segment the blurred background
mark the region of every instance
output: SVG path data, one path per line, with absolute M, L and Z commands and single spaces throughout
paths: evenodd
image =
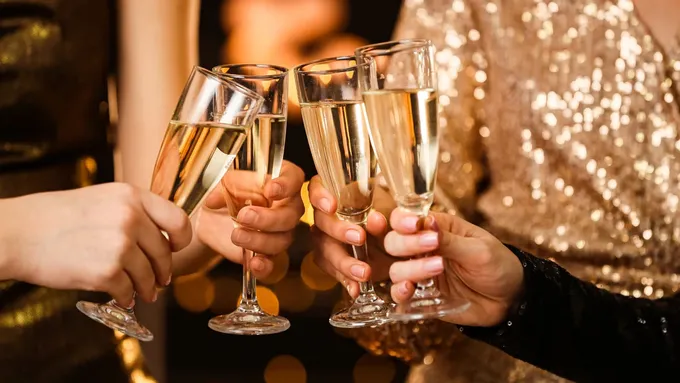
M 326 382 L 388 383 L 405 381 L 406 366 L 394 359 L 370 356 L 351 339 L 333 329 L 328 323 L 328 317 L 337 307 L 342 296 L 342 287 L 319 270 L 311 260 L 308 232 L 309 216 L 299 226 L 296 241 L 289 251 L 276 257 L 276 270 L 268 280 L 259 281 L 258 296 L 264 309 L 273 314 L 280 313 L 291 320 L 290 331 L 276 335 L 257 337 L 230 336 L 216 333 L 208 329 L 207 322 L 212 315 L 232 312 L 238 300 L 241 286 L 241 267 L 225 262 L 207 275 L 192 276 L 176 280 L 172 290 L 167 293 L 168 305 L 166 328 L 166 381 L 172 383 L 266 382 L 273 383 Z M 225 63 L 269 63 L 289 67 L 323 57 L 353 54 L 353 49 L 364 44 L 390 40 L 401 2 L 397 0 L 221 0 L 203 0 L 201 7 L 200 48 L 200 65 L 208 68 Z M 291 79 L 289 118 L 285 157 L 303 168 L 308 178 L 316 174 L 297 106 L 293 77 Z

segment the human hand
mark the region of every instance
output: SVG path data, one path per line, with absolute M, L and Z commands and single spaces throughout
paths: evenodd
M 200 240 L 215 251 L 234 263 L 243 263 L 241 247 L 251 250 L 257 254 L 250 264 L 256 278 L 266 277 L 273 269 L 273 261 L 269 258 L 287 249 L 293 241 L 294 230 L 305 211 L 301 196 L 301 188 L 304 181 L 304 173 L 299 167 L 288 161 L 284 160 L 279 177 L 268 181 L 263 188 L 254 184 L 254 177 L 247 177 L 254 172 L 228 171 L 220 184 L 209 196 L 197 219 L 196 231 Z M 253 206 L 239 207 L 236 221 L 239 227 L 235 227 L 229 210 L 235 208 L 234 204 L 246 200 L 250 201 Z
M 448 316 L 443 319 L 457 324 L 488 327 L 496 325 L 506 318 L 508 310 L 523 292 L 523 269 L 517 257 L 497 239 L 484 230 L 450 214 L 432 213 L 424 221 L 414 214 L 396 208 L 389 219 L 393 230 L 386 235 L 384 244 L 387 252 L 395 257 L 411 257 L 415 254 L 431 253 L 433 256 L 393 263 L 390 269 L 390 276 L 392 280 L 391 295 L 396 303 L 407 302 L 412 297 L 417 282 L 433 277 L 437 280 L 440 291 L 445 295 L 468 300 L 471 304 L 469 309 L 461 313 Z
M 395 206 L 394 202 L 388 193 L 378 185 L 374 190 L 373 209 L 368 217 L 365 231 L 359 226 L 339 219 L 335 214 L 337 207 L 337 201 L 334 197 L 323 185 L 319 176 L 315 176 L 309 182 L 309 197 L 314 210 L 314 225 L 312 229 L 315 262 L 320 268 L 343 284 L 352 297 L 356 298 L 359 293 L 359 282 L 386 279 L 388 275 L 389 266 L 395 259 L 387 255 L 382 246 L 383 238 L 387 231 L 388 225 L 385 217 Z M 348 251 L 347 245 L 361 245 L 367 242 L 370 265 L 354 258 Z
M 10 278 L 57 289 L 73 289 L 108 292 L 121 306 L 131 305 L 134 291 L 145 301 L 152 302 L 157 298 L 157 286 L 166 286 L 171 280 L 172 252 L 180 250 L 190 243 L 192 236 L 191 224 L 186 214 L 172 203 L 148 191 L 124 183 L 110 183 L 75 190 L 35 194 L 2 201 L 4 216 L 12 223 L 8 235 L 8 255 L 12 256 L 4 273 Z M 167 233 L 168 239 L 162 233 Z

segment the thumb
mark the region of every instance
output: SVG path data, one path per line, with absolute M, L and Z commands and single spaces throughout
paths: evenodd
M 470 228 L 465 226 L 473 226 L 460 218 L 450 214 L 434 213 L 429 216 L 425 221 L 423 226 L 425 230 L 430 230 L 439 233 L 439 248 L 438 253 L 445 258 L 451 259 L 463 266 L 475 264 L 479 264 L 481 255 L 487 253 L 485 244 L 476 237 L 468 235 Z

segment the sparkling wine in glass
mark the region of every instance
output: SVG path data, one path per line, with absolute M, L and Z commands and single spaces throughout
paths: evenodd
M 238 83 L 263 97 L 264 101 L 253 126 L 229 171 L 222 180 L 222 184 L 227 210 L 238 226 L 237 218 L 242 209 L 251 206 L 269 207 L 271 203 L 264 195 L 264 188 L 267 182 L 279 176 L 283 159 L 286 131 L 288 76 L 288 69 L 276 66 L 260 64 L 237 64 L 214 67 L 213 71 L 223 77 Z M 255 254 L 251 250 L 243 249 L 243 283 L 240 303 L 234 312 L 212 318 L 209 322 L 209 327 L 218 332 L 241 335 L 260 335 L 273 334 L 285 331 L 290 327 L 289 321 L 285 318 L 268 314 L 261 309 L 256 296 L 256 280 L 251 271 L 250 265 Z
M 313 62 L 296 67 L 294 71 L 299 97 L 302 116 L 315 166 L 326 188 L 336 197 L 338 204 L 336 214 L 338 218 L 365 227 L 368 215 L 372 207 L 377 161 L 371 146 L 365 110 L 358 84 L 358 69 L 355 57 L 337 57 Z M 350 307 L 332 315 L 329 321 L 332 326 L 343 328 L 353 328 L 377 326 L 386 322 L 390 306 L 375 293 L 372 281 L 360 283 L 360 294 Z M 368 249 L 365 245 L 351 247 L 355 258 L 365 262 L 368 260 Z
M 434 192 L 439 156 L 437 111 L 436 70 L 434 55 L 435 49 L 432 43 L 426 40 L 403 40 L 376 44 L 358 48 L 355 53 L 359 64 L 359 80 L 370 129 L 371 140 L 377 154 L 381 172 L 399 208 L 407 210 L 425 219 L 434 200 Z M 464 311 L 470 306 L 468 301 L 454 297 L 443 297 L 436 285 L 434 279 L 430 278 L 417 284 L 414 296 L 410 302 L 398 305 L 390 314 L 390 318 L 403 321 L 435 318 Z
M 194 67 L 177 105 L 162 142 L 153 173 L 151 191 L 171 201 L 181 208 L 190 216 L 203 202 L 208 193 L 220 182 L 245 140 L 263 101 L 262 97 L 239 84 L 221 78 L 208 70 L 198 67 Z M 154 335 L 137 321 L 132 307 L 128 308 L 118 305 L 114 299 L 104 304 L 81 301 L 77 303 L 77 308 L 90 318 L 127 335 L 143 341 L 151 341 Z

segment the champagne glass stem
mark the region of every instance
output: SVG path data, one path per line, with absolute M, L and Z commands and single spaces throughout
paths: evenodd
M 254 309 L 259 310 L 259 304 L 257 300 L 256 287 L 256 278 L 252 275 L 251 262 L 255 255 L 253 251 L 245 249 L 242 249 L 243 259 L 243 274 L 241 300 L 240 307 L 246 309 L 250 310 Z
M 368 248 L 366 242 L 362 245 L 352 245 L 352 251 L 355 259 L 364 262 L 369 263 Z M 374 286 L 371 280 L 359 283 L 360 294 L 357 300 L 360 300 L 368 295 L 375 294 Z M 358 225 L 363 228 L 362 229 L 366 230 L 366 225 L 364 221 Z

